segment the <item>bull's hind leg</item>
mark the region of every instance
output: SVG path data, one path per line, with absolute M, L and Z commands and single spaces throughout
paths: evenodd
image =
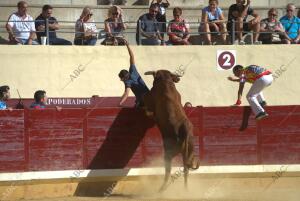
M 184 122 L 180 129 L 181 135 L 184 136 L 183 142 L 184 140 L 184 142 L 182 146 L 182 155 L 187 159 L 184 161 L 184 165 L 193 170 L 195 170 L 199 168 L 199 161 L 197 157 L 195 157 L 194 152 L 193 133 L 193 127 L 191 123 L 188 120 Z

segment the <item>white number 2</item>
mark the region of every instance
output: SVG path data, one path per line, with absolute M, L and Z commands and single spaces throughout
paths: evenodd
M 231 55 L 229 54 L 224 54 L 222 58 L 222 59 L 226 59 L 223 65 L 224 66 L 229 66 L 227 67 L 232 66 L 231 61 L 230 63 L 231 58 Z

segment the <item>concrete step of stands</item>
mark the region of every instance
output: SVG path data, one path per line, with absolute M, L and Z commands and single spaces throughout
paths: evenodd
M 101 5 L 107 5 L 110 3 L 119 4 L 123 4 L 124 2 L 126 6 L 137 5 L 148 5 L 150 4 L 152 0 L 28 0 L 26 1 L 30 4 L 41 5 L 47 4 L 58 5 L 88 5 L 92 6 Z M 257 6 L 262 7 L 283 7 L 288 3 L 293 3 L 297 5 L 298 6 L 300 6 L 300 1 L 298 0 L 256 0 L 258 1 L 253 1 L 251 2 L 252 6 L 257 7 Z M 181 7 L 192 6 L 194 7 L 199 6 L 203 6 L 208 5 L 208 0 L 172 0 L 170 2 L 172 6 L 177 6 Z M 218 3 L 222 7 L 228 7 L 235 1 L 233 0 L 223 0 Z M 16 5 L 19 0 L 1 0 L 1 4 L 12 5 Z

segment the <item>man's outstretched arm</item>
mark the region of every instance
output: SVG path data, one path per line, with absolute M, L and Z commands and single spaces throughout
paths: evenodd
M 128 50 L 128 51 L 130 58 L 130 65 L 134 65 L 135 63 L 134 55 L 127 41 L 124 39 L 125 44 Z
M 122 106 L 127 99 L 129 95 L 130 91 L 130 88 L 126 87 L 128 88 L 125 88 L 125 90 L 122 96 L 120 101 L 119 106 Z

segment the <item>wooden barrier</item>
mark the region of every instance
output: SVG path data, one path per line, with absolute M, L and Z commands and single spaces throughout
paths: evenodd
M 49 170 L 99 169 L 115 169 L 163 166 L 162 145 L 160 134 L 153 121 L 147 118 L 141 110 L 129 108 L 86 108 L 84 109 L 64 109 L 58 112 L 54 109 L 38 110 L 24 110 L 0 111 L 0 172 L 44 171 Z M 299 106 L 269 106 L 267 109 L 271 117 L 256 123 L 249 107 L 205 107 L 187 108 L 186 113 L 194 125 L 194 144 L 196 153 L 199 157 L 202 165 L 242 165 L 265 164 L 300 163 L 300 111 Z M 174 164 L 181 163 L 181 157 L 176 157 Z

